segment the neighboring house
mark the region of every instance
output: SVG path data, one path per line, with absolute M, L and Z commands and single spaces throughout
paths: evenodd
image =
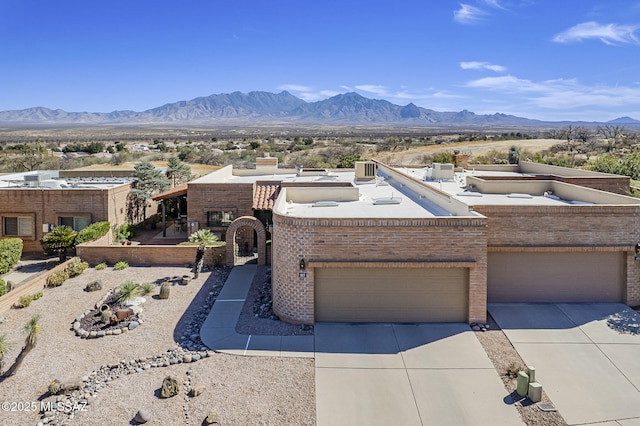
M 640 261 L 635 261 L 635 249 L 640 240 L 640 200 L 622 194 L 629 191 L 629 178 L 524 162 L 518 165 L 490 166 L 454 170 L 452 166 L 435 164 L 433 168 L 395 168 L 375 161 L 357 163 L 355 171 L 278 169 L 276 158 L 258 159 L 255 170 L 234 170 L 231 165 L 189 183 L 180 195 L 186 196 L 189 231 L 206 228 L 219 233 L 227 242 L 227 263 L 234 264 L 235 249 L 255 251 L 261 264 L 267 261 L 266 241 L 271 239 L 273 300 L 274 311 L 285 321 L 310 324 L 319 321 L 379 322 L 486 321 L 486 302 L 622 302 L 631 305 L 640 304 Z M 161 201 L 170 195 L 163 194 L 155 198 Z
M 94 177 L 61 179 L 57 171 L 41 171 L 12 174 L 0 176 L 0 215 L 2 223 L 0 238 L 19 237 L 24 241 L 23 252 L 42 252 L 40 239 L 55 226 L 67 225 L 79 231 L 91 223 L 101 221 L 108 221 L 113 224 L 123 224 L 126 219 L 126 201 L 131 188 L 132 178 L 106 178 Z

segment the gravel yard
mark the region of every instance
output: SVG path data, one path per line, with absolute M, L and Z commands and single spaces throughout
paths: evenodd
M 129 424 L 140 409 L 147 411 L 152 418 L 147 424 L 160 425 L 201 424 L 209 411 L 217 410 L 221 424 L 296 425 L 315 423 L 314 361 L 308 359 L 239 357 L 203 350 L 196 332 L 197 323 L 205 317 L 226 275 L 225 269 L 201 273 L 200 277 L 186 285 L 173 285 L 169 299 L 163 300 L 147 294 L 140 326 L 120 335 L 89 339 L 79 338 L 71 329 L 75 319 L 93 306 L 110 289 L 127 280 L 156 283 L 190 274 L 188 267 L 130 267 L 122 271 L 89 269 L 79 276 L 66 281 L 60 288 L 44 289 L 44 296 L 25 309 L 12 309 L 1 314 L 0 334 L 6 333 L 15 346 L 5 355 L 5 369 L 12 364 L 25 341 L 20 329 L 35 314 L 39 314 L 42 328 L 37 345 L 28 355 L 17 373 L 0 384 L 0 401 L 15 402 L 16 411 L 4 411 L 0 419 L 2 425 L 36 425 L 41 421 L 40 402 L 70 404 L 80 409 L 87 400 L 86 409 L 68 415 L 51 411 L 45 415 L 48 424 Z M 71 397 L 48 396 L 47 389 L 52 379 L 82 383 L 82 388 Z M 157 396 L 163 378 L 168 375 L 176 376 L 182 383 L 182 392 L 175 397 L 164 399 Z M 104 289 L 94 292 L 83 292 L 86 283 L 102 279 Z M 185 392 L 198 383 L 204 384 L 206 390 L 199 396 L 188 398 Z M 27 409 L 37 406 L 36 410 L 20 411 L 18 403 L 27 403 Z M 202 358 L 196 362 L 183 362 L 187 359 Z

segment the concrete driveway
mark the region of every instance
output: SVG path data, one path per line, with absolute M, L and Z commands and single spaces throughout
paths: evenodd
M 403 325 L 381 324 L 351 324 L 317 323 L 315 329 L 316 393 L 316 417 L 318 426 L 331 425 L 512 425 L 523 424 L 517 410 L 503 401 L 507 393 L 492 364 L 467 324 L 414 324 Z
M 489 304 L 489 311 L 508 337 L 526 364 L 536 368 L 536 378 L 564 418 L 569 424 L 600 423 L 608 425 L 640 425 L 640 335 L 622 334 L 608 326 L 608 319 L 617 324 L 632 326 L 640 324 L 640 316 L 625 305 L 619 304 Z

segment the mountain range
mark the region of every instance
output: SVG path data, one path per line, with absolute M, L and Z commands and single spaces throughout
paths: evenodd
M 440 112 L 419 107 L 412 103 L 402 106 L 383 100 L 366 98 L 354 92 L 341 94 L 316 102 L 307 102 L 285 91 L 276 94 L 262 91 L 254 91 L 247 93 L 235 92 L 228 94 L 217 94 L 168 104 L 140 112 L 125 110 L 106 113 L 82 112 L 69 112 L 59 109 L 40 107 L 0 112 L 0 125 L 123 125 L 163 124 L 234 125 L 246 124 L 263 125 L 272 124 L 383 125 L 408 126 L 539 126 L 563 124 L 559 122 L 550 123 L 501 113 L 480 115 L 466 110 L 458 112 Z M 608 122 L 614 124 L 640 124 L 640 121 L 627 117 L 621 117 Z

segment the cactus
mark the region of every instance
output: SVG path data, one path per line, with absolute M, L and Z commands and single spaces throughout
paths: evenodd
M 111 310 L 107 308 L 107 309 L 101 311 L 101 322 L 106 325 L 110 324 L 111 316 L 112 316 L 112 312 Z
M 168 299 L 170 294 L 171 283 L 168 281 L 164 281 L 161 285 L 160 287 L 159 298 L 162 299 Z

